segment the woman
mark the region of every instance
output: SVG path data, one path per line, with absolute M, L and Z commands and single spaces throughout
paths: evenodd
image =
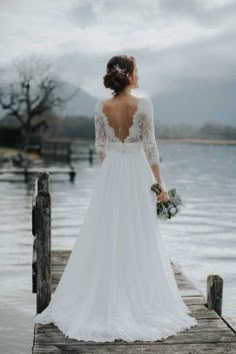
M 114 97 L 106 100 L 98 100 L 95 107 L 95 146 L 101 164 L 96 177 L 95 188 L 78 238 L 75 243 L 66 267 L 50 303 L 43 312 L 35 316 L 34 323 L 54 323 L 68 338 L 99 342 L 111 341 L 122 339 L 129 342 L 137 340 L 152 341 L 166 338 L 197 324 L 197 319 L 189 315 L 190 311 L 181 298 L 159 227 L 159 222 L 156 212 L 156 198 L 154 192 L 150 190 L 151 183 L 157 182 L 161 184 L 163 190 L 157 200 L 168 200 L 167 190 L 160 173 L 159 153 L 155 140 L 152 101 L 145 97 L 137 98 L 131 94 L 131 89 L 139 86 L 136 63 L 133 57 L 124 55 L 111 57 L 107 65 L 107 72 L 103 79 L 105 87 L 112 89 Z

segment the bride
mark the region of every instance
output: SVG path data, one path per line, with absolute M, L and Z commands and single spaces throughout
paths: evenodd
M 131 94 L 131 89 L 138 87 L 138 74 L 135 57 L 123 55 L 112 57 L 107 64 L 107 69 L 103 81 L 105 87 L 113 90 L 112 98 L 96 101 L 94 120 L 95 126 L 95 146 L 100 163 L 91 200 L 83 223 L 60 281 L 47 308 L 33 317 L 35 323 L 54 323 L 67 337 L 79 340 L 102 342 L 122 339 L 129 342 L 137 340 L 148 341 L 163 339 L 196 325 L 197 321 L 183 301 L 179 292 L 165 245 L 160 231 L 156 208 L 157 199 L 163 202 L 169 198 L 160 170 L 159 152 L 155 140 L 152 100 L 146 97 L 136 97 Z M 156 182 L 162 185 L 162 193 L 157 197 L 149 187 Z

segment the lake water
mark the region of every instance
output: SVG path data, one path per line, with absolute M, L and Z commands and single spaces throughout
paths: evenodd
M 223 307 L 223 315 L 231 317 L 236 322 L 236 182 L 236 146 L 180 144 L 159 144 L 159 149 L 162 159 L 161 168 L 163 177 L 168 188 L 175 187 L 185 199 L 186 205 L 184 210 L 175 218 L 166 222 L 162 221 L 160 227 L 170 255 L 171 259 L 182 267 L 185 274 L 192 279 L 195 284 L 205 295 L 207 275 L 211 273 L 222 275 L 224 282 Z M 32 318 L 35 312 L 35 295 L 31 291 L 31 271 L 32 253 L 31 216 L 32 182 L 25 184 L 18 176 L 16 181 L 0 181 L 0 233 L 1 237 L 0 254 L 0 352 L 6 354 L 22 354 L 31 353 L 33 334 L 33 327 Z M 52 248 L 67 249 L 72 248 L 74 242 L 80 231 L 92 193 L 97 172 L 100 165 L 97 159 L 92 166 L 86 161 L 78 162 L 74 164 L 77 171 L 77 175 L 74 183 L 69 182 L 68 176 L 50 177 L 50 190 L 52 201 Z

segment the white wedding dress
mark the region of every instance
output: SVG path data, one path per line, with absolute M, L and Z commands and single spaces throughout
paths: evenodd
M 124 120 L 132 123 L 127 130 L 127 137 L 121 142 L 111 124 L 111 118 L 104 113 L 102 100 L 97 101 L 95 109 L 95 147 L 101 163 L 96 178 L 94 191 L 79 235 L 76 240 L 66 267 L 58 285 L 47 308 L 33 319 L 33 323 L 54 323 L 67 337 L 79 340 L 102 342 L 120 339 L 130 342 L 135 340 L 152 341 L 165 338 L 196 325 L 197 321 L 183 301 L 177 286 L 168 254 L 159 229 L 159 222 L 156 212 L 156 197 L 150 187 L 155 181 L 150 165 L 160 163 L 158 150 L 155 140 L 152 100 L 144 97 L 137 99 L 137 107 L 130 119 Z

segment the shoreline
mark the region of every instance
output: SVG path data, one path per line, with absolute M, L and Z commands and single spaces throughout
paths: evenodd
M 24 153 L 28 158 L 33 161 L 36 161 L 40 159 L 40 157 L 37 153 L 31 152 L 26 152 L 25 154 L 22 149 L 17 148 L 0 146 L 0 155 L 1 159 L 3 157 L 9 158 L 16 155 L 16 154 L 20 153 Z
M 236 145 L 236 140 L 216 139 L 211 139 L 205 138 L 207 139 L 195 138 L 160 138 L 156 137 L 156 140 L 157 144 L 161 143 L 166 144 L 170 143 L 189 144 L 199 144 L 218 145 Z M 78 138 L 73 140 L 75 141 L 73 142 L 82 143 L 86 143 L 93 144 L 94 140 Z
M 157 139 L 156 139 L 158 143 L 172 143 L 191 144 L 200 144 L 225 145 L 236 145 L 236 140 L 217 139 L 206 139 L 188 138 L 179 138 L 181 139 L 173 138 L 159 138 Z
M 236 140 L 216 139 L 211 139 L 205 138 L 207 139 L 195 138 L 156 138 L 156 143 L 159 144 L 194 144 L 215 145 L 236 145 Z M 13 148 L 0 146 L 0 158 L 4 155 L 10 157 L 8 156 L 14 155 L 19 152 L 23 151 L 20 149 Z M 85 144 L 94 144 L 94 139 L 88 139 L 79 138 L 71 140 L 73 145 L 73 141 L 78 143 Z M 25 153 L 33 160 L 37 160 L 39 157 L 37 154 L 33 153 Z

